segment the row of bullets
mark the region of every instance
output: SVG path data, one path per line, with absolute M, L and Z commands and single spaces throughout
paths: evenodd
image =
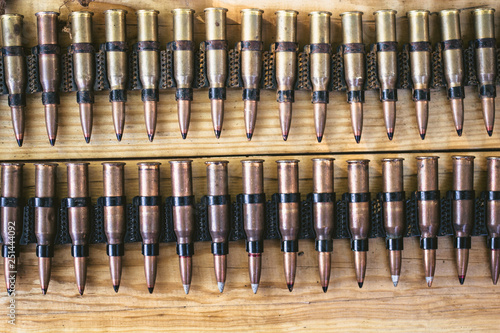
M 299 171 L 298 160 L 278 160 L 278 216 L 285 278 L 288 289 L 292 291 L 295 279 L 299 246 L 300 212 Z M 260 283 L 265 223 L 265 202 L 263 160 L 242 160 L 244 230 L 246 234 L 250 282 L 255 294 Z M 88 163 L 67 163 L 68 195 L 66 202 L 77 286 L 80 294 L 84 293 L 89 252 L 90 210 Z M 314 158 L 313 163 L 313 217 L 319 263 L 319 274 L 322 288 L 326 292 L 329 284 L 333 246 L 332 239 L 335 223 L 334 158 Z M 226 279 L 230 215 L 227 161 L 206 161 L 208 220 L 216 279 L 219 291 L 223 292 Z M 191 282 L 195 216 L 191 160 L 170 161 L 171 170 L 174 230 L 176 235 L 181 279 L 185 292 L 189 292 Z M 438 244 L 439 215 L 438 156 L 417 157 L 417 210 L 426 280 L 429 288 L 433 282 Z M 397 286 L 401 271 L 405 219 L 404 210 L 403 158 L 398 158 L 382 159 L 382 210 L 392 281 Z M 160 220 L 160 163 L 139 163 L 139 218 L 146 283 L 150 293 L 154 290 L 159 252 Z M 361 289 L 365 278 L 370 221 L 369 160 L 351 160 L 347 162 L 348 184 L 348 221 L 357 281 Z M 453 156 L 452 218 L 457 259 L 457 275 L 462 285 L 466 276 L 474 217 L 474 156 Z M 36 253 L 38 258 L 41 289 L 44 294 L 48 290 L 56 229 L 55 195 L 57 163 L 35 164 L 35 230 L 37 241 Z M 103 163 L 104 195 L 104 224 L 112 283 L 116 293 L 120 284 L 124 251 L 125 219 L 124 163 Z M 1 235 L 4 241 L 2 249 L 7 287 L 9 293 L 16 276 L 16 262 L 21 226 L 22 163 L 4 163 L 1 167 L 2 194 L 1 201 Z M 491 272 L 493 283 L 497 283 L 500 271 L 500 157 L 488 157 L 487 162 L 487 182 L 486 223 L 489 235 L 488 246 L 491 251 Z
M 297 12 L 290 10 L 276 11 L 276 41 L 273 47 L 275 58 L 278 109 L 283 139 L 287 140 L 291 125 L 294 88 L 297 77 Z M 126 10 L 113 9 L 105 11 L 106 62 L 114 127 L 117 139 L 121 140 L 124 130 L 128 75 L 126 23 Z M 146 129 L 150 141 L 154 139 L 158 109 L 160 73 L 160 51 L 158 37 L 158 11 L 152 10 L 137 10 L 139 79 L 141 83 Z M 86 142 L 90 142 L 93 121 L 92 108 L 94 101 L 93 85 L 96 77 L 92 31 L 92 12 L 81 11 L 70 14 L 73 64 L 82 129 Z M 251 140 L 255 127 L 262 74 L 262 9 L 243 9 L 241 13 L 241 75 L 243 83 L 244 118 L 247 138 Z M 207 76 L 212 119 L 215 136 L 219 138 L 222 130 L 228 66 L 225 8 L 207 8 L 205 12 L 206 40 L 205 44 Z M 193 9 L 173 9 L 173 64 L 180 134 L 185 140 L 189 128 L 193 90 L 195 47 L 193 36 Z M 51 144 L 55 143 L 57 132 L 57 108 L 59 103 L 60 67 L 57 23 L 58 12 L 38 12 L 37 16 L 39 69 L 48 138 Z M 356 142 L 360 141 L 363 123 L 364 84 L 366 80 L 365 59 L 361 11 L 341 13 L 345 78 L 353 131 Z M 331 72 L 330 12 L 316 11 L 310 13 L 310 74 L 312 86 L 312 100 L 317 141 L 321 142 L 325 129 Z M 414 10 L 407 13 L 409 31 L 411 76 L 419 134 L 424 140 L 427 128 L 430 96 L 431 66 L 431 45 L 429 35 L 429 10 Z M 23 16 L 16 14 L 4 14 L 1 18 L 5 74 L 14 131 L 20 146 L 24 137 L 24 115 L 27 78 L 21 42 Z M 388 138 L 392 140 L 395 129 L 398 70 L 396 27 L 396 10 L 381 10 L 375 12 L 378 77 L 380 81 L 380 95 Z M 496 90 L 495 82 L 497 73 L 496 46 L 494 23 L 494 8 L 480 8 L 472 11 L 474 26 L 477 76 L 486 130 L 491 137 L 493 131 Z M 459 9 L 440 11 L 444 69 L 444 73 L 455 126 L 458 135 L 462 135 L 464 116 L 464 68 Z

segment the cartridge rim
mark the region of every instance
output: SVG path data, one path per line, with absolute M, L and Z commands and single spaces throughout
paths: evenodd
M 2 166 L 24 166 L 25 164 L 26 163 L 18 162 L 3 162 L 1 163 L 0 164 Z
M 189 160 L 172 160 L 168 162 L 171 164 L 191 164 L 193 160 L 187 159 Z
M 142 10 L 138 10 L 134 13 L 137 15 L 142 14 L 153 14 L 158 15 L 160 12 L 156 10 L 140 9 Z
M 421 14 L 425 14 L 430 15 L 430 11 L 428 10 L 418 9 L 416 10 L 412 10 L 407 12 L 406 15 L 407 16 L 411 16 Z
M 419 160 L 426 160 L 428 159 L 435 160 L 439 159 L 439 156 L 417 156 L 416 159 Z
M 371 161 L 368 159 L 354 159 L 352 160 L 347 160 L 346 162 L 349 164 L 367 164 Z
M 60 165 L 58 163 L 46 162 L 41 162 L 39 163 L 33 163 L 34 166 L 56 166 Z
M 402 161 L 405 159 L 403 158 L 384 158 L 380 161 L 383 162 L 387 162 L 398 161 Z
M 128 11 L 123 9 L 109 9 L 103 12 L 104 14 L 114 12 L 118 12 L 126 14 L 128 13 Z
M 158 166 L 162 164 L 159 162 L 140 162 L 136 164 L 139 166 Z
M 88 165 L 91 163 L 87 162 L 69 162 L 65 164 L 67 165 L 65 166 L 80 165 Z
M 335 161 L 335 158 L 313 158 L 312 161 Z
M 260 14 L 260 15 L 264 13 L 264 10 L 259 9 L 255 8 L 248 8 L 240 10 L 240 13 L 253 13 Z
M 439 15 L 442 16 L 453 14 L 460 14 L 460 10 L 459 9 L 455 9 L 451 8 L 453 9 L 447 9 L 439 11 Z
M 278 160 L 275 162 L 279 164 L 286 163 L 299 163 L 300 161 L 301 160 L 293 159 L 285 159 L 283 160 Z
M 339 15 L 340 17 L 353 15 L 354 16 L 362 16 L 364 13 L 360 11 L 346 11 L 348 12 L 344 12 Z
M 480 14 L 489 13 L 493 14 L 495 11 L 495 9 L 490 7 L 486 7 L 488 8 L 477 8 L 473 10 L 472 11 L 471 13 L 472 15 L 476 15 Z
M 500 160 L 500 156 L 490 156 L 485 158 L 488 160 Z
M 328 11 L 313 11 L 309 13 L 308 16 L 318 15 L 319 16 L 328 16 L 328 17 L 332 16 L 332 13 Z
M 221 7 L 208 7 L 210 8 L 206 8 L 205 7 L 204 12 L 211 11 L 220 11 L 227 12 L 228 10 L 228 9 Z
M 457 160 L 474 160 L 475 158 L 475 156 L 469 155 L 456 155 L 452 156 L 452 159 Z
M 10 13 L 8 14 L 4 14 L 0 16 L 0 19 L 2 19 L 10 17 L 20 17 L 22 20 L 24 17 L 24 16 L 20 14 L 14 13 Z
M 214 165 L 227 164 L 230 162 L 226 160 L 220 160 L 218 161 L 207 161 L 204 163 L 208 166 L 209 165 Z
M 183 13 L 191 13 L 191 14 L 195 13 L 195 10 L 188 8 L 176 8 L 172 10 L 171 11 L 172 14 Z
M 293 16 L 297 16 L 299 13 L 298 11 L 292 10 L 279 10 L 275 12 L 275 15 Z
M 397 11 L 392 9 L 381 9 L 383 10 L 378 10 L 374 12 L 373 11 L 373 15 L 384 13 L 391 13 L 395 15 L 397 14 Z
M 106 166 L 123 166 L 127 164 L 123 162 L 104 162 L 102 163 L 101 164 L 101 165 Z
M 61 15 L 57 12 L 53 11 L 43 11 L 35 13 L 35 16 L 49 15 L 54 15 L 58 16 Z
M 247 160 L 242 160 L 239 162 L 244 163 L 262 163 L 266 160 L 260 159 L 245 159 Z
M 89 11 L 77 11 L 70 13 L 69 18 L 75 17 L 78 16 L 86 16 L 91 17 L 95 14 L 93 12 Z

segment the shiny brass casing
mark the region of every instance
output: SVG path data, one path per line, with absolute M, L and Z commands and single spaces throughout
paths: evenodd
M 110 85 L 110 90 L 124 90 L 127 88 L 128 72 L 127 52 L 125 50 L 121 51 L 106 51 L 108 80 Z M 105 20 L 106 42 L 119 42 L 127 44 L 126 23 L 126 19 L 127 11 L 119 9 L 112 9 L 104 12 Z

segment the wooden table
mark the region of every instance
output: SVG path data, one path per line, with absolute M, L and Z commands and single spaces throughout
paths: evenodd
M 497 330 L 500 310 L 500 286 L 492 286 L 485 237 L 473 237 L 467 278 L 463 287 L 458 283 L 452 239 L 440 238 L 436 275 L 432 288 L 426 286 L 418 238 L 405 239 L 401 280 L 397 288 L 392 285 L 384 239 L 370 239 L 367 274 L 363 288 L 359 290 L 355 278 L 352 254 L 347 240 L 335 240 L 330 288 L 326 294 L 322 292 L 317 271 L 317 258 L 313 240 L 301 240 L 295 288 L 291 294 L 285 285 L 279 241 L 266 241 L 261 285 L 257 294 L 253 295 L 249 282 L 244 241 L 232 242 L 230 248 L 227 283 L 223 294 L 219 293 L 215 281 L 210 243 L 195 243 L 193 282 L 189 295 L 185 295 L 180 280 L 175 244 L 161 244 L 157 283 L 153 295 L 148 294 L 145 283 L 140 243 L 127 244 L 122 282 L 118 295 L 112 290 L 105 245 L 91 245 L 87 286 L 83 297 L 79 295 L 74 280 L 73 262 L 69 246 L 57 246 L 55 253 L 51 283 L 46 297 L 40 292 L 35 245 L 22 247 L 16 298 L 16 327 L 7 324 L 9 299 L 4 292 L 0 293 L 0 331 L 155 331 L 323 330 L 464 331 Z M 162 161 L 162 196 L 171 194 L 168 160 L 180 157 L 194 159 L 193 174 L 197 200 L 206 193 L 204 160 L 222 158 L 229 160 L 230 192 L 232 197 L 241 192 L 241 159 L 256 156 L 265 159 L 265 190 L 268 195 L 277 192 L 277 171 L 274 161 L 283 157 L 300 158 L 300 190 L 303 195 L 312 191 L 311 157 L 331 156 L 336 158 L 335 191 L 339 194 L 347 191 L 346 159 L 370 158 L 370 192 L 381 191 L 381 158 L 398 156 L 405 158 L 405 191 L 416 190 L 416 155 L 429 154 L 440 156 L 439 181 L 442 193 L 451 188 L 451 156 L 455 154 L 471 154 L 476 156 L 475 181 L 476 193 L 485 189 L 485 156 L 498 155 L 500 131 L 496 130 L 491 138 L 486 135 L 476 88 L 466 87 L 466 114 L 463 137 L 456 136 L 445 90 L 432 91 L 429 127 L 425 141 L 420 140 L 416 126 L 414 107 L 409 91 L 399 91 L 398 113 L 394 141 L 387 141 L 378 91 L 366 92 L 365 123 L 361 144 L 356 144 L 352 135 L 345 93 L 331 92 L 328 120 L 322 144 L 316 142 L 309 92 L 297 92 L 290 136 L 286 143 L 281 139 L 275 94 L 271 91 L 262 91 L 256 130 L 251 143 L 245 138 L 240 90 L 228 90 L 224 127 L 220 141 L 215 139 L 211 125 L 207 90 L 195 91 L 190 130 L 187 140 L 181 139 L 178 129 L 174 90 L 161 91 L 157 133 L 154 143 L 148 143 L 143 121 L 143 110 L 139 92 L 129 93 L 126 126 L 123 141 L 119 143 L 115 140 L 107 91 L 96 94 L 94 129 L 91 145 L 85 144 L 81 132 L 75 93 L 62 94 L 58 140 L 55 147 L 48 145 L 40 94 L 28 96 L 25 146 L 18 148 L 13 135 L 6 95 L 0 98 L 0 154 L 3 161 L 25 161 L 25 198 L 34 196 L 34 161 L 61 161 L 58 176 L 59 197 L 65 197 L 67 187 L 64 162 L 72 160 L 90 161 L 91 196 L 94 202 L 102 193 L 102 161 L 118 160 L 126 162 L 126 195 L 130 198 L 138 194 L 137 161 Z M 264 9 L 264 27 L 265 45 L 269 45 L 275 37 L 274 11 L 280 9 L 298 9 L 299 41 L 302 46 L 308 43 L 308 12 L 319 9 L 332 11 L 332 33 L 334 45 L 341 43 L 340 12 L 359 9 L 364 12 L 364 40 L 366 44 L 375 42 L 375 29 L 372 11 L 390 7 L 398 11 L 398 39 L 401 44 L 407 42 L 407 20 L 403 17 L 408 10 L 422 8 L 435 12 L 450 7 L 465 8 L 489 3 L 473 1 L 351 1 L 280 1 L 262 0 L 256 3 L 237 1 L 114 1 L 91 3 L 90 10 L 95 12 L 94 23 L 95 43 L 104 42 L 103 11 L 110 8 L 128 8 L 128 32 L 131 43 L 137 39 L 135 9 L 159 9 L 160 39 L 162 47 L 172 39 L 172 17 L 170 10 L 177 7 L 190 7 L 196 10 L 195 35 L 196 43 L 204 40 L 203 8 L 217 6 L 228 7 L 228 38 L 231 46 L 239 40 L 240 26 L 239 10 L 249 5 Z M 9 1 L 6 12 L 25 15 L 24 44 L 30 47 L 36 44 L 35 12 L 46 10 L 61 11 L 61 21 L 66 22 L 70 11 L 81 9 L 77 3 L 53 0 L 37 1 Z M 463 11 L 462 30 L 465 42 L 472 38 L 470 11 Z M 434 13 L 431 17 L 431 36 L 433 43 L 439 41 L 438 17 Z M 62 31 L 60 41 L 62 47 L 70 45 L 70 37 Z

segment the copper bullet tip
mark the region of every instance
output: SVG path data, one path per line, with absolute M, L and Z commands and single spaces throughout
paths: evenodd
M 365 282 L 358 282 L 358 287 L 361 288 L 363 287 L 363 283 Z
M 152 294 L 154 290 L 154 287 L 148 287 L 148 290 L 150 294 Z
M 393 275 L 391 276 L 394 287 L 397 287 L 399 280 L 399 276 L 397 275 Z
M 184 138 L 186 137 L 188 132 L 190 123 L 191 107 L 191 101 L 187 100 L 180 100 L 180 98 L 177 102 L 178 119 L 179 127 L 181 134 Z
M 325 103 L 314 103 L 313 105 L 314 119 L 316 135 L 318 139 L 318 142 L 321 142 L 321 138 L 323 137 L 324 133 L 327 115 L 327 104 Z
M 244 101 L 244 115 L 245 127 L 247 135 L 247 139 L 250 134 L 250 136 L 249 140 L 251 139 L 253 131 L 254 132 L 257 115 L 257 101 L 245 100 Z
M 384 119 L 386 130 L 388 134 L 389 140 L 392 140 L 392 138 L 395 126 L 396 116 L 396 102 L 394 101 L 382 101 L 382 105 L 383 109 Z
M 422 140 L 424 139 L 428 123 L 428 101 L 424 101 L 418 100 L 420 101 L 415 101 L 415 106 L 417 122 L 418 129 Z
M 19 146 L 22 146 L 23 139 L 24 135 L 25 123 L 25 119 L 24 121 L 25 116 L 24 107 L 20 106 L 15 106 L 11 107 L 11 113 L 12 123 L 14 131 L 15 136 Z
M 433 278 L 434 277 L 426 277 L 426 281 L 429 288 L 430 287 L 432 286 Z
M 452 98 L 454 99 L 450 99 L 451 108 L 455 127 L 457 131 L 457 133 L 462 131 L 464 119 L 464 110 L 463 99 L 461 98 Z M 461 135 L 460 133 L 459 136 Z
M 289 292 L 292 292 L 293 290 L 294 285 L 292 282 L 291 284 L 287 284 L 287 285 Z
M 122 136 L 124 130 L 125 120 L 125 102 L 119 102 L 113 101 L 112 103 L 111 101 L 112 111 L 112 115 L 114 127 L 117 138 L 120 137 L 117 141 L 121 141 L 121 136 Z
M 144 113 L 146 129 L 150 143 L 153 139 L 155 134 L 157 119 L 157 102 L 155 101 L 144 101 Z
M 78 289 L 80 295 L 83 296 L 84 290 L 84 286 L 79 286 Z
M 458 276 L 459 281 L 462 286 L 464 284 L 465 276 Z
M 189 284 L 184 284 L 183 287 L 186 295 L 189 294 L 190 286 Z
M 81 125 L 84 136 L 87 143 L 89 143 L 92 132 L 93 122 L 93 104 L 89 103 L 80 103 L 79 106 Z
M 213 127 L 217 138 L 219 138 L 223 125 L 224 111 L 224 100 L 220 99 L 212 99 L 211 102 L 211 110 Z M 218 134 L 219 136 L 217 136 L 217 132 Z
M 491 250 L 490 264 L 491 270 L 491 275 L 493 284 L 496 285 L 498 281 L 500 273 L 500 250 Z
M 258 290 L 259 284 L 251 284 L 251 287 L 254 294 L 256 294 Z
M 119 287 L 119 285 L 113 285 L 113 290 L 114 288 L 115 293 L 118 293 Z
M 278 102 L 280 125 L 282 134 L 284 141 L 286 141 L 289 134 L 291 124 L 292 114 L 292 103 L 290 102 L 280 102 L 279 104 Z
M 359 102 L 351 102 L 350 104 L 351 120 L 352 129 L 357 143 L 359 143 L 360 138 L 361 138 L 363 123 L 363 103 Z
M 481 98 L 481 100 L 483 115 L 484 123 L 489 136 L 491 136 L 493 131 L 494 124 L 495 118 L 495 99 L 491 97 L 487 97 L 485 98 Z
M 38 260 L 39 271 L 40 285 L 41 289 L 47 291 L 49 286 L 51 271 L 51 258 L 39 257 Z

